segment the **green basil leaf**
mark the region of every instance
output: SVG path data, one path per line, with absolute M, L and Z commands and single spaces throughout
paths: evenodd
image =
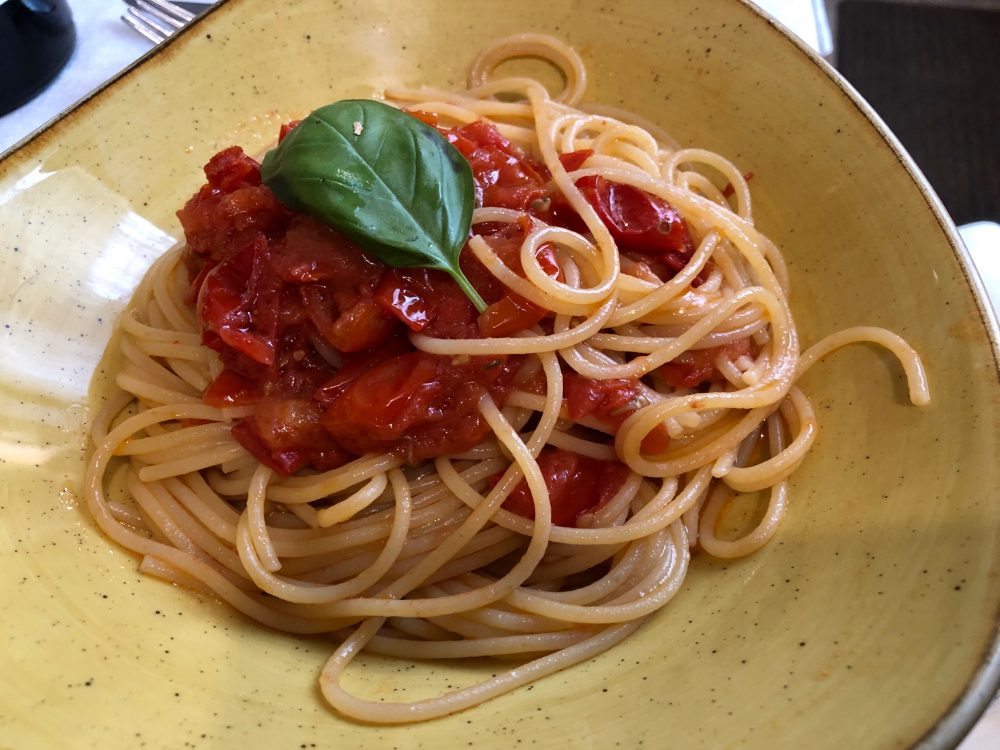
M 311 214 L 346 235 L 388 265 L 403 268 L 419 267 L 442 270 L 450 274 L 481 312 L 486 305 L 460 269 L 458 259 L 469 232 L 475 197 L 472 171 L 467 161 L 436 129 L 384 103 L 367 100 L 345 100 L 317 109 L 286 135 L 280 144 L 266 154 L 261 167 L 263 181 L 284 205 Z

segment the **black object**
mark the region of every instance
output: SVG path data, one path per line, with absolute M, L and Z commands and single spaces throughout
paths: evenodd
M 845 0 L 838 6 L 838 68 L 882 117 L 920 167 L 957 224 L 978 220 L 1000 220 L 1000 0 L 992 10 L 866 0 Z
M 57 74 L 70 58 L 75 45 L 76 35 L 70 10 L 65 0 L 0 0 L 0 115 L 15 109 L 38 94 Z

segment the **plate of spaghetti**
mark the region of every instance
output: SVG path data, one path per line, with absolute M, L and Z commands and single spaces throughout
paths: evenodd
M 655 744 L 669 735 L 671 746 L 950 746 L 967 730 L 996 688 L 995 637 L 1000 530 L 996 513 L 999 400 L 995 328 L 947 217 L 894 140 L 843 83 L 744 4 L 565 11 L 545 7 L 527 32 L 509 7 L 457 19 L 430 2 L 385 26 L 379 7 L 273 9 L 261 0 L 224 5 L 0 165 L 0 215 L 12 228 L 10 355 L 0 381 L 9 409 L 5 460 L 13 469 L 0 520 L 10 544 L 3 583 L 12 614 L 0 707 L 0 745 L 317 746 L 337 741 L 372 747 Z M 199 81 L 194 98 L 160 101 L 151 93 L 175 81 Z M 282 42 L 266 48 L 261 35 L 280 26 Z

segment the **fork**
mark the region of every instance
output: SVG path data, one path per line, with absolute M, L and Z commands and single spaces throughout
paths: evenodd
M 194 19 L 195 15 L 179 7 L 168 0 L 124 0 L 128 7 L 121 17 L 123 21 L 155 44 L 159 44 Z

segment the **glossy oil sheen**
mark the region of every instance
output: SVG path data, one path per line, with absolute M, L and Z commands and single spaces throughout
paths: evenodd
M 275 747 L 429 748 L 462 747 L 884 748 L 952 745 L 996 686 L 995 654 L 1000 574 L 1000 398 L 995 321 L 985 311 L 952 228 L 893 140 L 819 62 L 737 0 L 599 3 L 468 2 L 458 14 L 450 3 L 233 0 L 0 165 L 0 302 L 3 312 L 0 407 L 0 748 Z M 274 138 L 280 123 L 338 98 L 371 96 L 390 83 L 459 87 L 482 38 L 525 29 L 519 18 L 564 37 L 582 51 L 592 77 L 588 100 L 629 108 L 661 124 L 681 142 L 718 150 L 751 172 L 756 222 L 784 251 L 792 275 L 794 311 L 805 343 L 854 323 L 884 325 L 902 334 L 926 357 L 934 401 L 926 410 L 907 405 L 900 368 L 880 350 L 860 345 L 834 355 L 803 379 L 820 421 L 820 439 L 794 479 L 792 507 L 774 542 L 748 559 L 723 564 L 700 555 L 678 597 L 629 641 L 594 660 L 458 716 L 411 727 L 367 727 L 337 717 L 322 703 L 315 680 L 332 644 L 270 632 L 199 596 L 137 574 L 137 561 L 98 533 L 80 502 L 85 422 L 107 381 L 99 371 L 91 402 L 87 391 L 118 314 L 147 265 L 181 233 L 174 212 L 201 183 L 200 167 L 213 152 L 235 143 L 260 153 Z M 430 694 L 496 668 L 489 664 L 432 665 L 363 657 L 347 678 L 356 691 L 393 700 Z

